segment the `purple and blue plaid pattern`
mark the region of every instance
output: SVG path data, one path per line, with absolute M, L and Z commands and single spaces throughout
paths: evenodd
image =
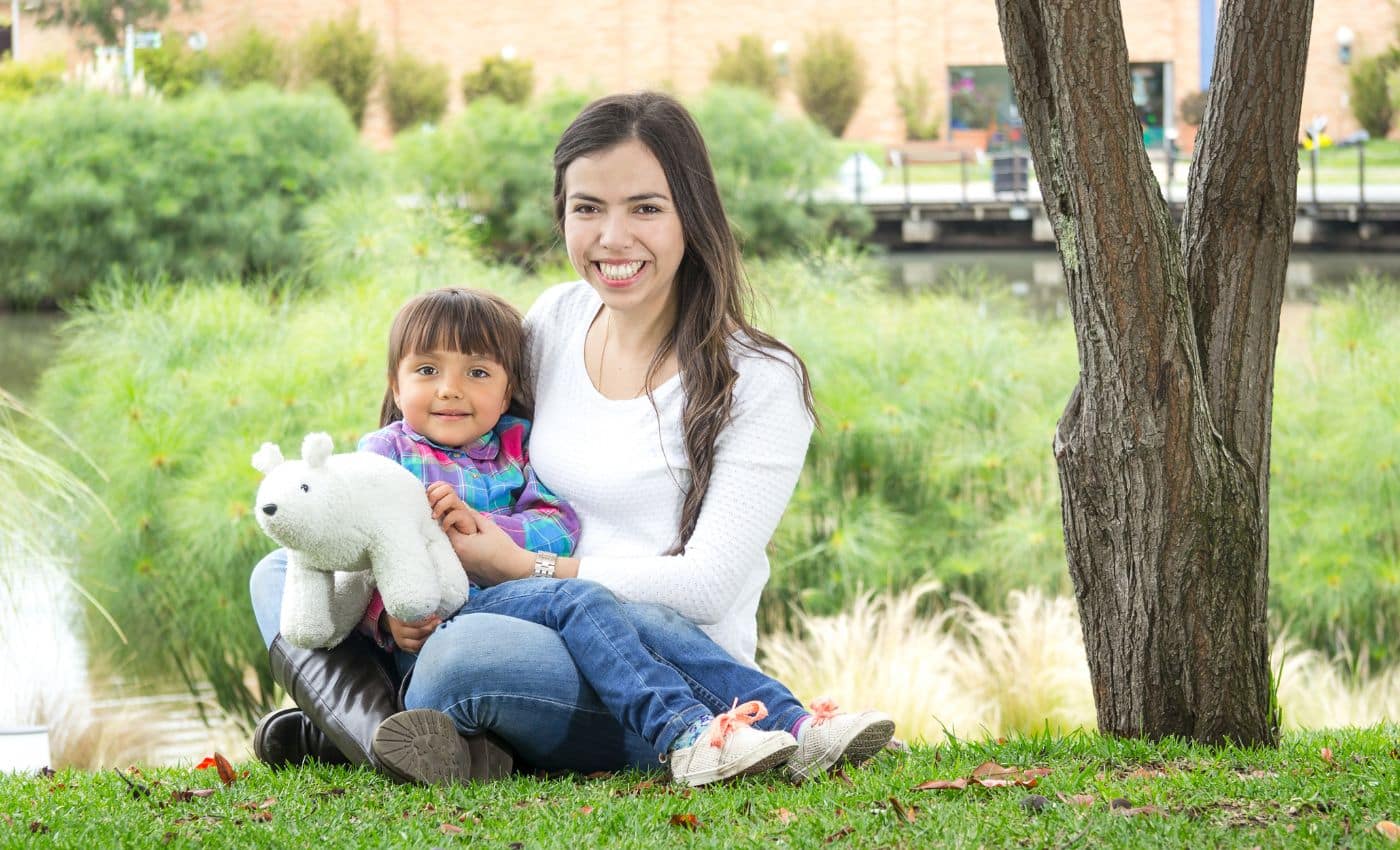
M 528 551 L 549 551 L 561 556 L 570 556 L 579 537 L 580 525 L 575 511 L 541 484 L 530 467 L 526 447 L 530 422 L 508 415 L 502 416 L 496 427 L 473 443 L 459 449 L 438 445 L 399 421 L 362 437 L 357 448 L 387 457 L 414 473 L 426 486 L 439 481 L 449 483 L 465 503 L 473 509 L 486 514 L 520 546 Z

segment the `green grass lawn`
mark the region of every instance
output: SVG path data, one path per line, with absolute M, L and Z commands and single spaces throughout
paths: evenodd
M 450 788 L 398 786 L 369 772 L 317 766 L 274 773 L 256 764 L 240 765 L 237 779 L 225 788 L 213 770 L 166 768 L 125 772 L 146 793 L 136 795 L 115 771 L 0 778 L 0 846 L 108 847 L 223 846 L 256 847 L 494 847 L 505 848 L 829 846 L 835 848 L 896 847 L 1395 847 L 1382 831 L 1400 815 L 1400 727 L 1290 735 L 1278 751 L 1108 740 L 1092 735 L 1022 737 L 1002 743 L 956 742 L 883 754 L 864 768 L 794 787 L 773 774 L 692 791 L 669 785 L 660 774 L 627 773 L 604 777 L 522 778 L 493 784 Z M 960 789 L 917 790 L 923 782 L 971 777 L 986 762 L 1030 772 Z

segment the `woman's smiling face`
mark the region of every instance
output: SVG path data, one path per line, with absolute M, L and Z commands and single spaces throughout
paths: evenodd
M 674 278 L 685 251 L 685 238 L 669 186 L 659 161 L 639 139 L 631 138 L 607 149 L 575 159 L 564 172 L 564 207 L 563 228 L 567 251 L 572 265 L 597 292 L 609 309 L 661 314 L 672 301 Z

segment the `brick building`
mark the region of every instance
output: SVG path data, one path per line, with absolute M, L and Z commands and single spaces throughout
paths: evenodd
M 789 62 L 802 52 L 805 32 L 835 27 L 854 39 L 867 64 L 869 87 L 846 135 L 891 143 L 904 138 L 903 122 L 895 101 L 895 75 L 923 74 L 931 81 L 947 137 L 977 144 L 991 126 L 1014 120 L 993 0 L 968 3 L 949 0 L 778 0 L 762 3 L 723 0 L 527 0 L 480 2 L 441 0 L 203 0 L 195 12 L 176 11 L 161 29 L 184 36 L 200 32 L 212 47 L 249 24 L 291 40 L 315 20 L 356 10 L 363 25 L 377 32 L 385 53 L 406 52 L 448 65 L 454 84 L 486 56 L 509 50 L 534 63 L 539 86 L 561 83 L 605 92 L 663 85 L 686 95 L 704 88 L 719 45 L 732 44 L 742 34 L 755 33 L 780 50 L 787 44 Z M 1200 88 L 1211 59 L 1217 0 L 1122 0 L 1135 97 L 1150 144 L 1175 125 L 1187 140 L 1193 134 L 1179 123 L 1179 98 Z M 1335 136 L 1356 128 L 1347 106 L 1347 64 L 1340 38 L 1351 32 L 1350 56 L 1375 54 L 1390 43 L 1398 15 L 1390 0 L 1330 0 L 1316 3 L 1303 108 L 1303 123 L 1324 114 Z M 33 28 L 33 12 L 20 11 L 20 58 L 38 58 L 58 51 L 79 58 L 83 53 L 69 32 Z M 372 104 L 365 131 L 380 138 L 387 134 L 380 110 Z M 0 7 L 0 43 L 11 34 L 8 8 Z M 12 0 L 14 6 L 29 10 L 45 0 Z M 796 99 L 788 91 L 784 99 L 796 110 Z M 459 106 L 459 93 L 452 91 L 453 109 Z

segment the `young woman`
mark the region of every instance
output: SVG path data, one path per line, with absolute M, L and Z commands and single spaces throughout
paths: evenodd
M 487 521 L 472 535 L 448 533 L 465 569 L 482 587 L 537 576 L 591 579 L 631 604 L 623 607 L 647 647 L 661 659 L 704 658 L 711 639 L 744 665 L 684 665 L 694 693 L 716 714 L 730 708 L 731 695 L 755 695 L 770 711 L 755 728 L 790 731 L 798 740 L 788 771 L 799 780 L 844 761 L 859 763 L 880 750 L 894 731 L 889 718 L 875 712 L 838 716 L 830 703 L 807 709 L 754 667 L 757 602 L 770 571 L 764 551 L 796 485 L 814 422 L 809 382 L 802 362 L 784 344 L 748 324 L 749 291 L 700 132 L 685 109 L 667 95 L 643 93 L 608 97 L 590 104 L 565 132 L 555 152 L 555 215 L 580 281 L 555 287 L 541 296 L 526 317 L 535 412 L 530 450 L 535 472 L 579 513 L 582 530 L 575 557 L 556 558 L 525 550 Z M 590 771 L 656 763 L 653 748 L 614 719 L 586 683 L 557 634 L 545 626 L 483 613 L 464 613 L 441 624 L 423 644 L 402 697 L 406 708 L 444 711 L 485 755 L 485 766 L 471 775 L 489 775 L 503 763 L 477 732 L 503 739 L 520 759 L 536 768 Z M 335 665 L 287 657 L 288 648 L 273 641 L 281 578 L 274 554 L 253 575 L 254 605 L 272 648 L 274 672 L 282 683 L 309 668 L 311 685 L 325 687 Z M 259 754 L 269 761 L 324 753 L 325 745 L 303 716 L 283 712 L 259 725 Z M 351 760 L 373 760 L 351 735 L 322 729 Z M 348 712 L 365 727 L 381 722 L 383 714 Z M 339 724 L 335 710 L 311 717 L 317 727 Z M 390 623 L 396 633 L 411 634 L 412 624 Z

